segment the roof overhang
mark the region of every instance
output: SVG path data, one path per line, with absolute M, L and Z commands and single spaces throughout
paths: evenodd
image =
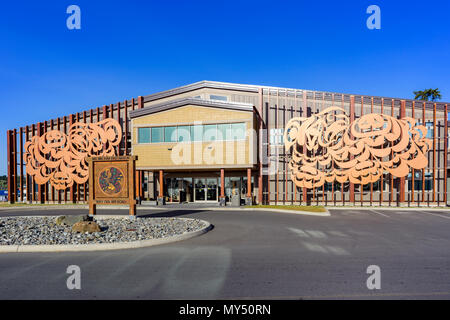
M 253 104 L 220 101 L 199 99 L 197 98 L 183 98 L 150 106 L 140 109 L 134 110 L 129 112 L 130 118 L 135 118 L 147 115 L 169 110 L 181 107 L 188 105 L 193 105 L 203 107 L 207 107 L 223 109 L 227 109 L 239 111 L 253 112 L 254 108 Z

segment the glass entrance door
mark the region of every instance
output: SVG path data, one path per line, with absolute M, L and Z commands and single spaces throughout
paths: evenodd
M 194 190 L 195 188 L 194 194 L 195 196 L 194 201 L 198 202 L 213 201 L 217 201 L 218 197 L 218 178 L 194 178 Z
M 194 201 L 204 201 L 206 200 L 205 193 L 205 179 L 199 178 L 195 178 L 194 181 L 194 186 L 195 190 L 194 192 L 195 196 Z
M 207 178 L 206 181 L 206 191 L 207 201 L 217 201 L 218 183 L 217 184 L 218 180 L 217 178 Z

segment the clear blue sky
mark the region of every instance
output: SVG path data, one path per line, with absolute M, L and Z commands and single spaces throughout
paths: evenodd
M 444 101 L 450 101 L 450 25 L 447 20 L 450 13 L 450 0 L 406 1 L 301 1 L 105 1 L 50 1 L 6 1 L 0 8 L 0 94 L 2 113 L 0 117 L 0 174 L 6 174 L 6 130 L 138 96 L 145 95 L 202 80 L 209 80 L 288 87 L 393 97 L 413 98 L 412 91 L 427 88 L 440 88 Z M 81 9 L 81 30 L 68 30 L 66 26 L 66 7 L 76 3 Z M 369 30 L 366 26 L 366 9 L 371 3 L 381 7 L 381 30 Z

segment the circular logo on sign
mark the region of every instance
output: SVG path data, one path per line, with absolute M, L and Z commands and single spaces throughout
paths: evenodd
M 99 178 L 99 185 L 102 191 L 106 194 L 111 195 L 119 193 L 122 189 L 123 186 L 124 176 L 122 172 L 119 168 L 115 167 L 107 167 L 100 173 Z

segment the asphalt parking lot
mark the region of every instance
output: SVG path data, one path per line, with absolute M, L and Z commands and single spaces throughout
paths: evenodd
M 146 248 L 113 251 L 66 253 L 0 253 L 0 299 L 450 299 L 450 211 L 420 210 L 386 210 L 374 209 L 330 210 L 331 217 L 319 217 L 267 211 L 149 210 L 139 209 L 137 214 L 148 217 L 165 216 L 193 217 L 208 220 L 215 228 L 204 235 L 181 242 Z M 41 210 L 35 208 L 31 210 L 19 209 L 1 209 L 0 216 L 23 215 L 61 215 L 60 209 Z M 68 290 L 66 284 L 68 276 L 66 270 L 69 265 L 78 265 L 81 270 L 81 290 Z M 369 276 L 366 269 L 371 265 L 379 266 L 381 273 L 381 289 L 368 290 L 366 283 Z M 87 210 L 69 209 L 72 214 L 82 214 Z M 103 210 L 98 214 L 112 214 L 111 210 Z M 117 213 L 126 213 L 118 209 Z

